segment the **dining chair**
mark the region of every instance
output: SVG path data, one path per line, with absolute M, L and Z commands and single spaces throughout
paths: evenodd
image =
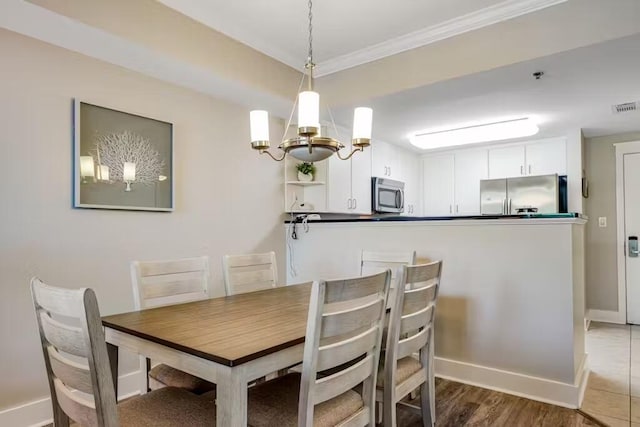
M 71 420 L 82 426 L 117 427 L 163 426 L 167 427 L 202 426 L 215 424 L 215 402 L 179 388 L 168 387 L 117 403 L 114 386 L 117 376 L 111 368 L 96 296 L 92 289 L 85 288 L 74 290 L 46 285 L 37 278 L 33 278 L 30 283 L 52 401 L 54 425 L 58 427 L 69 427 Z
M 209 297 L 210 279 L 209 260 L 207 256 L 157 261 L 131 261 L 131 272 L 135 309 L 140 310 L 206 299 Z M 164 364 L 158 364 L 152 367 L 149 359 L 140 355 L 140 369 L 141 373 L 140 384 L 141 393 L 168 386 L 179 387 L 199 394 L 215 389 L 215 385 L 207 381 Z
M 400 286 L 396 288 L 386 340 L 383 368 L 378 376 L 376 400 L 382 403 L 382 418 L 384 427 L 396 427 L 396 406 L 399 402 L 415 410 L 419 408 L 399 401 L 420 386 L 421 405 L 419 409 L 422 416 L 424 426 L 433 426 L 435 422 L 435 408 L 434 355 L 434 319 L 442 266 L 441 260 L 426 264 L 407 266 L 402 266 L 399 279 Z M 418 358 L 413 357 L 417 352 Z
M 412 265 L 416 263 L 416 251 L 396 252 L 386 252 L 368 251 L 364 250 L 361 252 L 360 275 L 367 275 L 383 271 L 388 268 L 391 269 L 392 274 L 391 281 L 391 287 L 394 288 L 397 281 L 397 276 L 398 268 L 404 265 Z
M 225 255 L 223 258 L 223 272 L 226 294 L 228 296 L 272 288 L 278 287 L 277 269 L 275 252 L 271 251 L 272 252 L 240 255 Z
M 383 322 L 391 274 L 389 270 L 378 274 L 341 280 L 315 281 L 312 286 L 304 348 L 302 373 L 292 373 L 248 389 L 248 424 L 255 427 L 280 426 L 332 426 L 341 425 L 356 426 L 375 425 L 375 388 L 378 366 Z M 318 375 L 323 371 L 330 371 L 330 375 Z M 359 392 L 352 389 L 359 385 Z

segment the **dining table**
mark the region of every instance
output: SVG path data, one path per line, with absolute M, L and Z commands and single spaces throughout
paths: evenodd
M 216 409 L 216 426 L 232 427 L 247 425 L 248 383 L 302 362 L 311 283 L 297 285 L 285 286 L 254 292 L 107 316 L 102 318 L 114 382 L 117 388 L 118 350 L 122 348 L 147 357 L 155 363 L 162 363 L 217 384 Z

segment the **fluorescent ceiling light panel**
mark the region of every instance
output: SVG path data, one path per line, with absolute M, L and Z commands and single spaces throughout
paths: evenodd
M 539 130 L 538 126 L 529 118 L 520 118 L 518 119 L 508 120 L 453 129 L 432 132 L 428 131 L 416 132 L 410 136 L 410 142 L 415 146 L 424 149 L 431 149 L 477 143 L 510 139 L 529 136 L 537 134 Z

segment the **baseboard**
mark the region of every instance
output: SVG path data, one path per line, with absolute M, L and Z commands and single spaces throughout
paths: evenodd
M 0 411 L 0 426 L 23 427 L 38 427 L 53 423 L 52 414 L 51 399 L 47 397 L 23 404 L 15 407 Z M 139 370 L 119 377 L 118 386 L 118 400 L 130 397 L 139 393 Z
M 621 324 L 626 324 L 626 318 L 618 311 L 603 310 L 599 310 L 589 309 L 587 313 L 587 318 L 591 321 L 604 322 L 608 323 Z
M 477 365 L 436 357 L 435 362 L 435 375 L 441 378 L 502 392 L 537 401 L 574 409 L 580 407 L 588 375 L 588 367 L 585 359 L 579 369 L 575 384 L 570 384 Z

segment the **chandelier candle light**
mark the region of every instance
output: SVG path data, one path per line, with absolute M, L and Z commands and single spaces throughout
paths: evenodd
M 306 76 L 308 84 L 307 90 L 299 92 L 286 128 L 288 130 L 296 105 L 298 106 L 298 136 L 282 141 L 279 147 L 284 153 L 279 159 L 267 151 L 270 147 L 269 136 L 269 121 L 268 112 L 263 110 L 255 110 L 250 112 L 251 146 L 262 154 L 267 154 L 276 161 L 282 161 L 287 153 L 299 160 L 306 162 L 312 162 L 324 160 L 336 153 L 341 160 L 347 160 L 357 152 L 370 145 L 372 124 L 372 108 L 359 107 L 354 110 L 354 116 L 352 140 L 353 151 L 343 158 L 338 151 L 345 147 L 341 142 L 333 138 L 320 135 L 320 127 L 319 112 L 320 98 L 318 93 L 314 91 L 313 82 L 313 69 L 315 65 L 313 61 L 312 38 L 312 1 L 309 0 L 309 41 L 307 62 L 300 86 L 302 88 Z

